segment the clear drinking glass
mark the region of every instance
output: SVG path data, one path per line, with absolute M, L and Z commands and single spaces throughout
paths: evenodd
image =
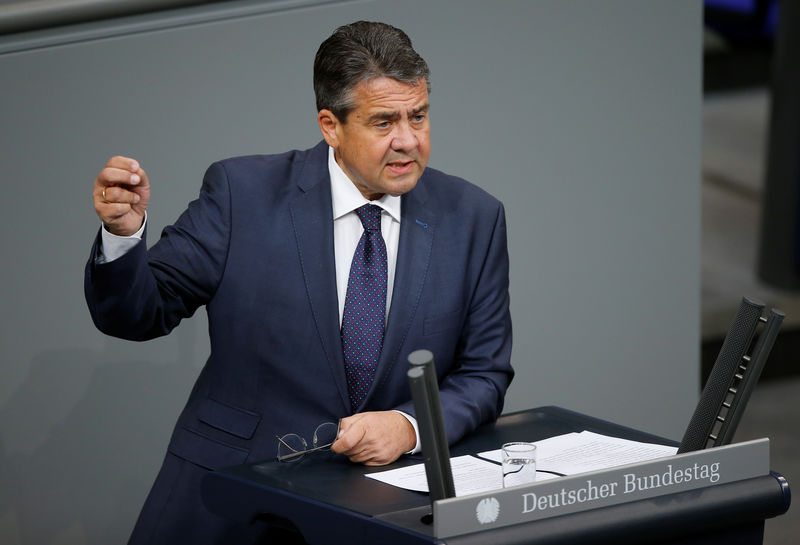
M 536 482 L 536 476 L 537 447 L 534 443 L 526 442 L 512 442 L 506 443 L 502 446 L 502 456 L 503 488 Z

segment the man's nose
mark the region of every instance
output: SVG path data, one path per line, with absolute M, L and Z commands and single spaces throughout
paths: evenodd
M 407 151 L 416 148 L 418 144 L 418 140 L 414 130 L 410 126 L 408 123 L 398 123 L 391 144 L 392 149 L 396 151 Z

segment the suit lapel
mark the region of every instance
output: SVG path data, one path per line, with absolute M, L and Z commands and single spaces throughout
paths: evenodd
M 339 317 L 334 252 L 331 189 L 327 164 L 327 145 L 323 142 L 311 150 L 310 156 L 294 181 L 301 192 L 290 204 L 292 220 L 307 291 L 318 334 L 326 355 L 333 379 L 340 393 L 344 405 L 349 412 L 350 405 L 347 388 L 339 327 Z
M 391 306 L 379 364 L 370 394 L 389 377 L 394 366 L 404 364 L 397 359 L 401 356 L 400 351 L 407 336 L 417 310 L 430 261 L 432 245 L 435 230 L 436 214 L 426 206 L 427 194 L 422 178 L 415 189 L 403 196 L 399 244 Z

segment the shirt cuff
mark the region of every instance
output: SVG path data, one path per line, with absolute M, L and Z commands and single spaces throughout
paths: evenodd
M 421 452 L 421 445 L 418 426 L 416 419 L 403 411 L 396 410 L 394 411 L 402 415 L 410 422 L 413 427 L 416 438 L 416 442 L 413 449 L 404 454 L 416 454 Z
M 120 236 L 110 233 L 103 225 L 101 228 L 101 242 L 95 262 L 98 264 L 109 263 L 123 256 L 141 241 L 146 224 L 147 218 L 147 214 L 145 211 L 145 217 L 141 227 L 137 232 L 129 236 Z

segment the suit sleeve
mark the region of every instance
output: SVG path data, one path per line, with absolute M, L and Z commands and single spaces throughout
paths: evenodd
M 198 307 L 209 301 L 218 286 L 224 270 L 230 234 L 230 192 L 224 166 L 216 162 L 206 172 L 199 197 L 191 203 L 175 224 L 164 229 L 161 239 L 148 251 L 144 239 L 125 255 L 109 263 L 96 264 L 99 236 L 95 241 L 85 272 L 84 289 L 86 299 L 94 324 L 106 334 L 130 340 L 145 340 L 168 334 L 184 318 L 192 315 Z
M 505 394 L 514 374 L 510 361 L 512 342 L 512 333 L 509 303 L 509 263 L 505 216 L 502 204 L 498 204 L 495 220 L 478 277 L 463 324 L 450 369 L 439 381 L 440 397 L 448 441 L 451 445 L 476 429 L 480 424 L 495 420 L 502 412 Z M 408 403 L 399 408 L 414 415 L 413 405 Z

